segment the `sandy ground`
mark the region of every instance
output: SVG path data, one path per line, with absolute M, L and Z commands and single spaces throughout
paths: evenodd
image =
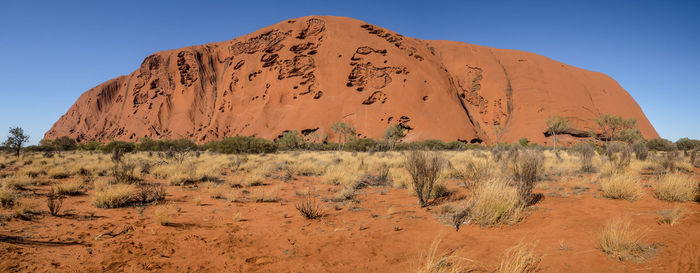
M 675 226 L 657 224 L 658 212 L 674 207 L 673 203 L 656 200 L 648 187 L 644 196 L 635 202 L 602 198 L 597 185 L 588 183 L 589 189 L 574 190 L 568 185 L 586 177 L 570 178 L 565 182 L 544 180 L 535 191 L 544 194 L 544 199 L 531 208 L 523 221 L 515 225 L 484 228 L 469 223 L 457 231 L 439 217 L 439 205 L 421 209 L 407 190 L 388 187 L 361 189 L 356 202 L 323 201 L 326 215 L 319 220 L 307 220 L 296 211 L 295 204 L 304 198 L 296 192 L 315 187 L 320 200 L 335 196 L 340 187 L 321 184 L 318 177 L 297 177 L 292 181 L 266 180 L 263 188 L 276 189 L 281 201 L 270 203 L 233 203 L 219 199 L 211 199 L 205 188 L 169 186 L 167 200 L 177 212 L 171 219 L 172 223 L 163 227 L 153 220 L 153 206 L 100 209 L 92 206 L 89 194 L 70 197 L 64 201 L 64 211 L 60 217 L 52 217 L 47 213 L 45 195 L 50 186 L 30 187 L 34 194 L 30 199 L 36 213 L 31 220 L 11 219 L 0 222 L 0 272 L 399 272 L 414 271 L 436 237 L 441 239 L 440 251 L 455 250 L 456 254 L 477 262 L 492 270 L 496 268 L 504 251 L 522 241 L 537 243 L 536 250 L 543 258 L 539 272 L 700 272 L 700 203 L 690 202 L 681 204 L 692 213 Z M 658 249 L 651 260 L 639 263 L 616 260 L 605 255 L 597 246 L 597 239 L 605 223 L 615 216 L 631 216 L 634 226 L 649 229 L 643 242 L 657 244 Z M 448 187 L 455 191 L 449 199 L 453 201 L 465 198 L 466 192 L 451 180 Z M 126 227 L 134 227 L 117 236 L 99 235 L 109 231 L 120 232 Z M 11 210 L 1 209 L 0 214 L 11 215 Z M 195 196 L 201 196 L 201 205 L 195 204 Z

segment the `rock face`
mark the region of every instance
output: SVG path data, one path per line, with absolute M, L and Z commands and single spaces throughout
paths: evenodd
M 333 136 L 331 124 L 342 121 L 355 126 L 359 137 L 381 138 L 389 124 L 399 124 L 409 130 L 406 141 L 433 139 L 493 143 L 502 129 L 501 141 L 511 142 L 523 137 L 538 143 L 545 143 L 545 120 L 549 115 L 567 116 L 577 130 L 593 129 L 593 119 L 600 114 L 612 114 L 635 119 L 645 139 L 659 137 L 633 98 L 612 79 L 606 75 L 577 68 L 532 53 L 490 48 L 458 42 L 422 40 L 406 37 L 383 28 L 350 18 L 323 16 L 311 16 L 281 22 L 244 36 L 228 41 L 159 52 L 147 57 L 139 69 L 128 75 L 115 78 L 85 92 L 44 136 L 51 139 L 67 135 L 82 141 L 137 140 L 142 137 L 161 138 L 189 138 L 201 143 L 237 135 L 249 135 L 273 139 L 287 130 L 296 130 L 315 140 Z

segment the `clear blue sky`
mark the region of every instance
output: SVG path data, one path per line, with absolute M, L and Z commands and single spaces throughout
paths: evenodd
M 673 140 L 683 137 L 700 138 L 700 4 L 696 1 L 446 1 L 345 1 L 341 3 L 326 1 L 195 1 L 150 1 L 4 1 L 0 6 L 0 138 L 5 139 L 10 126 L 21 126 L 30 134 L 32 143 L 37 143 L 51 126 L 76 100 L 84 91 L 116 76 L 128 74 L 137 69 L 144 58 L 156 51 L 231 39 L 283 20 L 309 15 L 330 15 L 351 17 L 384 27 L 410 37 L 458 41 L 499 48 L 516 49 L 537 53 L 571 65 L 608 74 L 619 82 L 637 101 L 661 136 Z

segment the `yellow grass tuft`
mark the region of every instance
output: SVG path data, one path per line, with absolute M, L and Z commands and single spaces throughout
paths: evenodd
M 536 244 L 528 244 L 521 242 L 519 244 L 508 249 L 502 257 L 497 272 L 502 273 L 527 273 L 536 272 L 542 260 L 542 257 L 537 255 L 534 250 Z
M 115 208 L 125 206 L 128 202 L 132 200 L 133 194 L 136 186 L 129 184 L 116 184 L 107 186 L 100 190 L 95 191 L 92 196 L 92 204 L 97 207 L 102 208 Z
M 659 199 L 668 201 L 681 202 L 691 201 L 695 200 L 699 192 L 698 187 L 698 183 L 692 176 L 676 173 L 672 173 L 664 176 L 654 187 L 655 192 L 655 196 Z
M 159 205 L 155 206 L 153 213 L 154 215 L 153 220 L 158 224 L 165 226 L 172 223 L 171 219 L 175 213 L 174 209 L 172 204 L 161 204 L 163 205 Z
M 677 224 L 684 218 L 689 214 L 688 210 L 678 205 L 676 205 L 673 209 L 665 210 L 659 212 L 660 215 L 658 221 L 661 224 L 667 224 L 671 226 L 673 226 Z
M 83 182 L 79 180 L 75 179 L 72 181 L 61 183 L 60 182 L 53 187 L 54 191 L 58 194 L 70 195 L 74 195 L 81 194 L 83 191 Z
M 632 229 L 631 224 L 631 219 L 628 217 L 620 217 L 612 219 L 603 230 L 599 240 L 599 245 L 603 252 L 609 256 L 621 260 L 643 261 L 647 259 L 653 251 L 652 247 L 643 245 L 641 241 L 646 232 L 642 229 Z
M 623 199 L 631 201 L 637 200 L 643 193 L 643 186 L 640 182 L 638 177 L 633 176 L 629 175 L 615 174 L 607 178 L 602 178 L 599 182 L 604 197 L 615 199 Z
M 507 181 L 501 178 L 492 178 L 477 187 L 474 192 L 473 201 L 469 211 L 469 218 L 483 226 L 492 226 L 500 223 L 513 224 L 519 221 L 522 217 L 523 206 L 519 199 L 519 196 L 516 188 L 508 185 Z

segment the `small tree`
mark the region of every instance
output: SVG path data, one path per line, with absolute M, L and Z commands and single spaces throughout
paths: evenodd
M 395 125 L 391 125 L 385 130 L 384 135 L 385 140 L 389 143 L 390 149 L 393 150 L 397 142 L 402 139 L 406 135 L 405 128 L 398 124 L 393 124 Z
M 344 142 L 347 142 L 348 136 L 352 135 L 353 137 L 356 133 L 356 129 L 350 125 L 346 123 L 342 122 L 337 122 L 332 125 L 331 128 L 338 136 L 339 150 L 343 150 L 344 146 Z M 341 138 L 342 136 L 342 140 L 341 142 Z
M 604 114 L 597 117 L 595 121 L 603 137 L 605 138 L 606 144 L 618 137 L 621 131 L 629 129 L 635 129 L 636 125 L 636 119 L 624 119 L 623 117 L 606 114 Z
M 555 150 L 556 152 L 556 144 L 557 140 L 556 138 L 557 134 L 561 133 L 568 129 L 569 129 L 569 122 L 567 118 L 560 116 L 550 116 L 546 121 L 547 131 L 549 134 L 553 136 L 554 151 Z
M 14 152 L 17 157 L 19 157 L 22 148 L 25 143 L 29 141 L 29 136 L 25 134 L 22 128 L 17 127 L 10 128 L 9 133 L 10 134 L 7 139 L 3 144 L 5 146 L 9 149 Z

